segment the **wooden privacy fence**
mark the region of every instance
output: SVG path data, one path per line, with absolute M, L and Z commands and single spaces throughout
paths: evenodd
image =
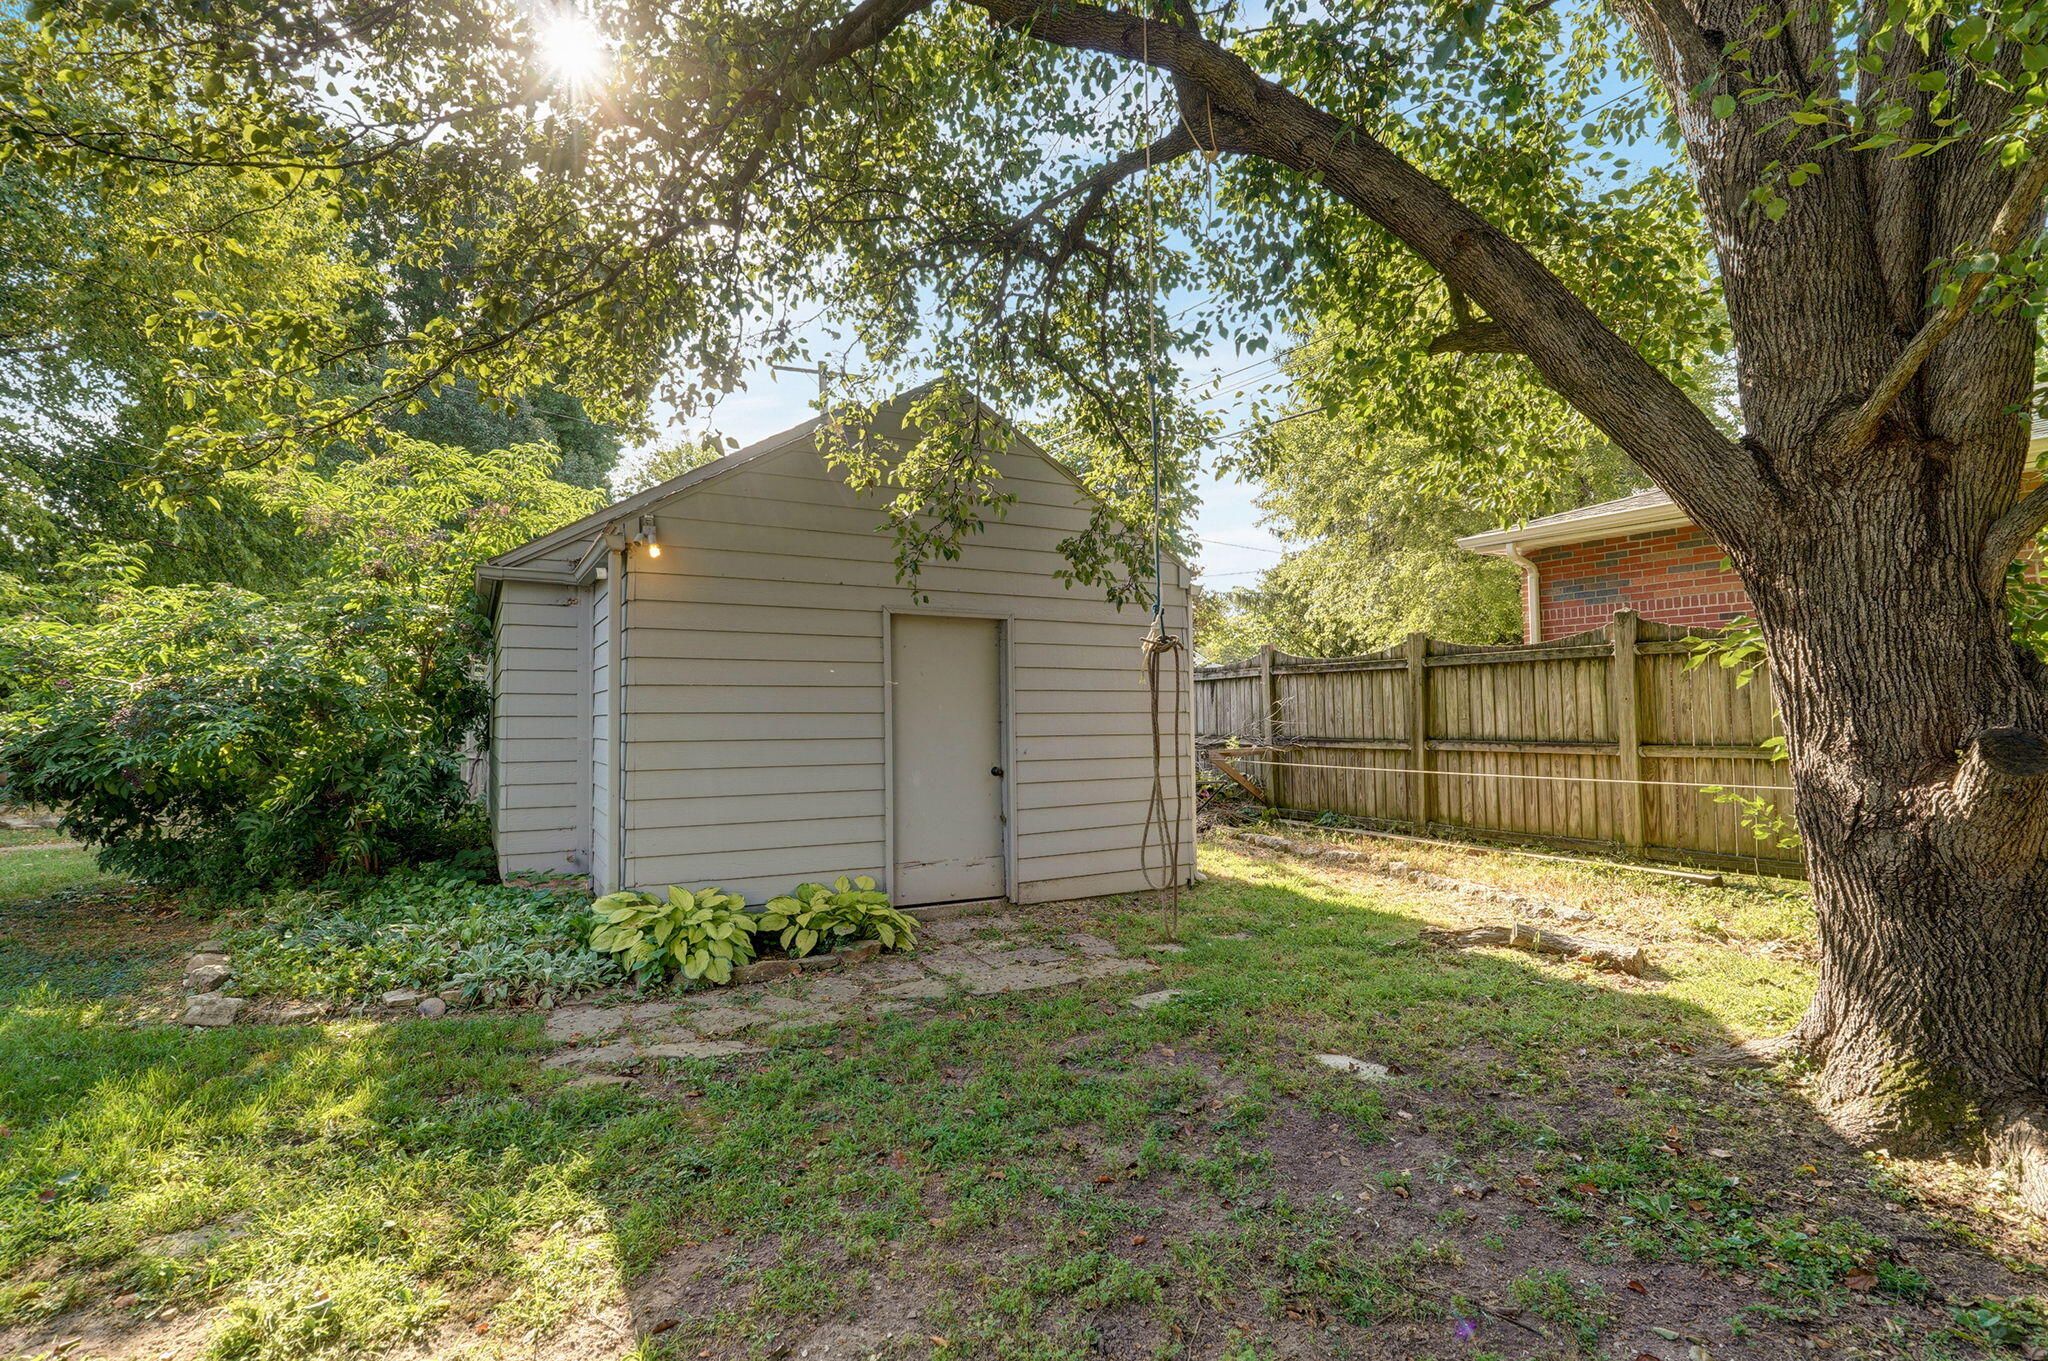
M 1494 647 L 1459 645 L 1414 634 L 1400 647 L 1352 658 L 1309 660 L 1265 649 L 1252 661 L 1195 669 L 1195 719 L 1201 747 L 1249 779 L 1268 803 L 1292 810 L 1323 810 L 1434 833 L 1474 833 L 1777 873 L 1799 873 L 1798 853 L 1759 839 L 1741 823 L 1741 809 L 1700 792 L 1707 785 L 1772 802 L 1789 821 L 1791 801 L 1788 768 L 1761 744 L 1778 734 L 1767 677 L 1739 686 L 1737 671 L 1711 664 L 1686 669 L 1698 634 L 1621 612 L 1606 627 L 1552 642 Z

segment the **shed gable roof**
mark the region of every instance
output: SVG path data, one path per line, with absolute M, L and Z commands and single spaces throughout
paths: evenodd
M 654 510 L 657 506 L 692 493 L 753 465 L 812 442 L 824 418 L 814 418 L 632 495 L 486 561 L 476 570 L 480 586 L 504 579 L 565 580 L 566 568 L 547 566 L 542 560 L 564 547 L 588 540 L 593 541 L 614 523 Z M 1063 462 L 1046 451 L 976 395 L 975 404 L 990 423 L 1011 437 L 1011 450 L 1034 457 L 1058 473 L 1090 502 L 1101 502 Z M 931 393 L 937 385 L 935 380 L 907 390 L 881 404 L 876 412 L 901 418 L 913 404 Z M 1167 557 L 1184 567 L 1177 555 L 1168 550 Z

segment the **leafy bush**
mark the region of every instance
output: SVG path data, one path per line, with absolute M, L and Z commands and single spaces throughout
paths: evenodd
M 753 935 L 760 925 L 746 910 L 742 896 L 714 887 L 690 892 L 671 886 L 665 901 L 630 889 L 597 899 L 590 908 L 599 922 L 589 938 L 590 948 L 611 953 L 621 968 L 644 981 L 664 978 L 679 968 L 686 979 L 729 983 L 734 966 L 750 962 L 757 953 Z
M 235 966 L 235 988 L 248 995 L 280 995 L 357 1000 L 398 988 L 458 991 L 466 1003 L 532 1002 L 547 994 L 559 998 L 623 984 L 626 974 L 611 958 L 590 953 L 584 944 L 585 898 L 573 891 L 478 883 L 452 872 L 396 871 L 360 888 L 295 892 L 273 899 L 256 924 L 232 932 L 225 938 Z
M 800 884 L 790 895 L 774 898 L 765 905 L 760 920 L 761 929 L 780 932 L 780 945 L 793 956 L 807 955 L 823 943 L 834 949 L 866 939 L 879 940 L 886 949 L 904 948 L 913 943 L 913 921 L 890 904 L 888 896 L 877 888 L 876 881 L 864 875 L 852 881 L 842 875 L 830 887 L 814 883 Z
M 480 733 L 489 702 L 476 661 L 489 642 L 470 581 L 475 563 L 587 510 L 596 498 L 550 478 L 556 455 L 541 445 L 483 454 L 400 440 L 323 474 L 300 466 L 237 485 L 263 509 L 291 511 L 318 552 L 310 577 L 293 592 L 268 596 L 221 585 L 146 586 L 143 558 L 107 547 L 86 552 L 46 581 L 0 575 L 0 772 L 15 799 L 65 808 L 65 830 L 98 846 L 105 865 L 155 882 L 227 892 L 292 884 L 482 850 L 485 827 L 462 778 L 462 748 Z

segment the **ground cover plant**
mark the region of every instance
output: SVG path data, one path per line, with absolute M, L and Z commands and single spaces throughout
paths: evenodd
M 1506 952 L 1434 950 L 1415 934 L 1466 909 L 1391 872 L 1341 870 L 1208 844 L 1207 883 L 1184 897 L 1183 950 L 1142 978 L 1023 996 L 949 999 L 878 1022 L 772 1035 L 766 1052 L 729 1061 L 663 1061 L 629 1082 L 579 1086 L 548 1068 L 538 1019 L 507 1016 L 388 1024 L 361 1018 L 194 1033 L 124 1022 L 175 979 L 181 951 L 219 923 L 114 883 L 0 897 L 0 950 L 36 952 L 0 1006 L 0 1357 L 82 1338 L 66 1356 L 728 1358 L 841 1351 L 892 1358 L 1456 1358 L 1770 1356 L 2017 1357 L 2042 1343 L 2042 1243 L 1976 1173 L 1969 1190 L 1920 1165 L 1845 1150 L 1798 1100 L 1798 1074 L 1713 1066 L 1702 1057 L 1797 1014 L 1813 975 L 1799 886 L 1738 881 L 1710 890 L 1581 867 L 1442 854 L 1460 876 L 1543 897 L 1574 891 L 1613 930 L 1653 943 L 1657 969 L 1640 981 Z M 1048 948 L 1093 930 L 1137 953 L 1160 939 L 1151 901 L 1133 898 L 1043 909 L 1027 930 Z M 1386 1084 L 1365 1084 L 1314 1064 L 1318 1051 L 1363 1055 L 1398 1070 Z M 1123 999 L 1166 987 L 1183 995 L 1147 1011 Z
M 249 922 L 224 936 L 235 968 L 235 987 L 246 995 L 362 1000 L 396 988 L 451 993 L 471 1005 L 561 999 L 624 983 L 629 975 L 612 957 L 588 947 L 589 899 L 580 890 L 513 884 L 484 884 L 457 870 L 406 870 L 333 888 L 292 892 L 273 899 Z

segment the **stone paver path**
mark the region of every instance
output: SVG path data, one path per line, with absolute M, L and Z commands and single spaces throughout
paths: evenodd
M 1021 942 L 1010 934 L 1019 926 L 1015 918 L 998 914 L 955 918 L 919 927 L 919 950 L 850 964 L 835 972 L 703 990 L 672 1001 L 562 1007 L 549 1015 L 545 1035 L 561 1046 L 543 1065 L 586 1072 L 576 1085 L 595 1086 L 611 1082 L 591 1070 L 626 1067 L 649 1060 L 718 1058 L 762 1051 L 761 1040 L 779 1033 L 849 1023 L 913 1009 L 960 994 L 975 996 L 1034 991 L 1093 980 L 1155 971 L 1157 964 L 1122 955 L 1111 941 L 1088 935 L 1071 935 L 1053 945 Z

